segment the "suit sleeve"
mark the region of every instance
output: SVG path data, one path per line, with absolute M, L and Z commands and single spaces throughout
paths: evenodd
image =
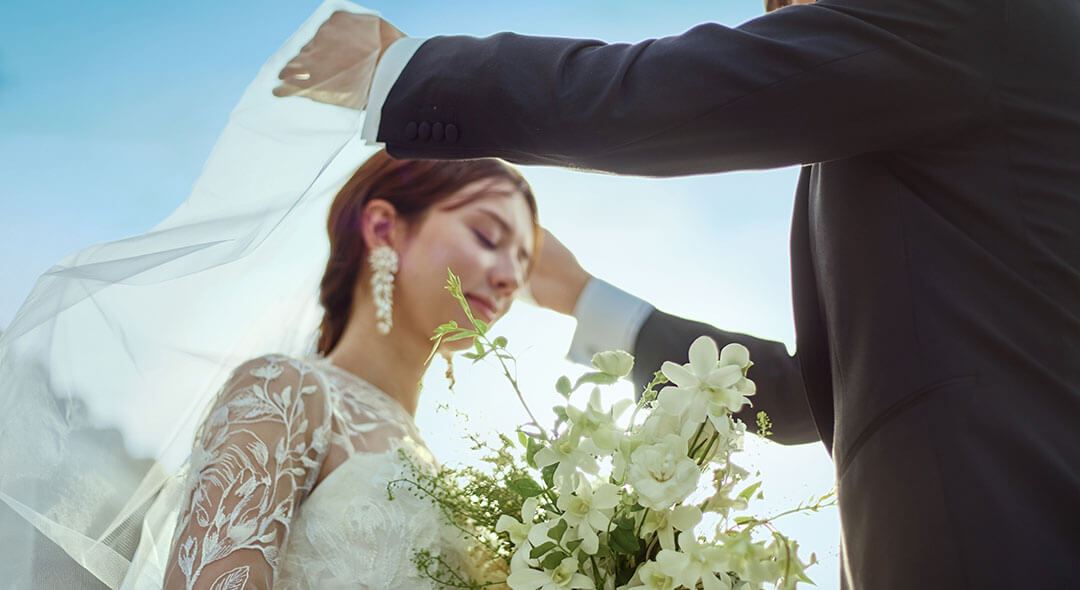
M 765 410 L 773 424 L 771 440 L 784 444 L 798 444 L 819 441 L 820 437 L 814 423 L 807 400 L 801 372 L 797 358 L 788 354 L 785 344 L 736 333 L 723 331 L 703 323 L 688 320 L 655 310 L 646 320 L 639 331 L 635 345 L 635 362 L 632 377 L 638 391 L 642 391 L 665 360 L 686 364 L 689 346 L 698 336 L 707 335 L 715 339 L 720 347 L 735 341 L 749 348 L 752 365 L 748 376 L 757 384 L 757 394 L 751 397 L 753 406 L 744 408 L 737 416 L 752 429 L 758 412 Z
M 767 168 L 837 159 L 955 134 L 973 124 L 989 89 L 969 47 L 983 26 L 977 3 L 954 0 L 821 0 L 817 5 L 791 6 L 733 28 L 714 24 L 700 25 L 681 35 L 632 44 L 500 34 L 485 39 L 460 36 L 431 38 L 420 46 L 394 84 L 382 108 L 378 139 L 394 157 L 454 159 L 493 156 L 524 164 L 554 165 L 630 174 L 662 176 Z

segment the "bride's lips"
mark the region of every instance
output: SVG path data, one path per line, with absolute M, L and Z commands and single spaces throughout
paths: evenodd
M 497 309 L 492 301 L 486 297 L 470 294 L 465 295 L 474 316 L 489 324 L 496 316 Z

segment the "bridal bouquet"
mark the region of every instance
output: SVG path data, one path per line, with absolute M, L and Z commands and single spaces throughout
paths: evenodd
M 746 347 L 733 343 L 720 350 L 714 341 L 703 336 L 690 345 L 688 365 L 666 362 L 636 404 L 626 400 L 605 408 L 598 389 L 630 374 L 634 360 L 626 351 L 602 352 L 592 358 L 594 369 L 573 381 L 563 376 L 554 386 L 566 404 L 554 406 L 555 421 L 546 430 L 525 406 L 532 420 L 517 432 L 517 442 L 502 434 L 498 447 L 476 440 L 478 449 L 487 450 L 486 469 L 441 470 L 436 476 L 415 471 L 413 477 L 392 482 L 390 492 L 403 485 L 432 498 L 452 523 L 474 540 L 475 561 L 482 565 L 470 572 L 459 572 L 440 558 L 419 551 L 414 559 L 423 574 L 446 587 L 479 588 L 505 584 L 514 590 L 608 589 L 613 590 L 738 589 L 795 588 L 798 582 L 810 582 L 803 571 L 816 560 L 801 561 L 797 543 L 778 532 L 772 522 L 777 516 L 831 505 L 831 492 L 772 518 L 754 517 L 747 512 L 761 485 L 731 459 L 741 449 L 746 426 L 731 415 L 748 403 L 756 388 L 746 375 L 751 364 Z M 521 399 L 504 338 L 489 339 L 487 325 L 473 317 L 452 273 L 448 289 L 461 303 L 474 326 L 467 328 L 451 323 L 438 328 L 436 340 L 474 339 L 473 361 L 494 356 Z M 770 424 L 765 414 L 758 414 L 758 434 L 767 435 Z M 590 388 L 587 400 L 579 391 Z

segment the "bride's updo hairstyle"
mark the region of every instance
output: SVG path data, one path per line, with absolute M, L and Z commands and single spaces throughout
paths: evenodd
M 510 181 L 524 196 L 531 212 L 537 237 L 540 231 L 535 198 L 528 184 L 518 171 L 500 160 L 491 158 L 453 161 L 431 160 L 397 160 L 390 157 L 385 150 L 380 150 L 360 166 L 336 196 L 330 208 L 328 219 L 330 255 L 321 283 L 320 302 L 324 308 L 317 348 L 319 355 L 328 355 L 337 344 L 349 319 L 356 285 L 363 272 L 368 252 L 361 234 L 361 221 L 365 206 L 372 199 L 382 199 L 393 205 L 399 217 L 414 228 L 431 207 L 473 182 L 488 179 Z

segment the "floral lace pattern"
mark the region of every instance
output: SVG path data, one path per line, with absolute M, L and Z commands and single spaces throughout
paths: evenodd
M 324 361 L 303 361 L 270 354 L 243 364 L 226 384 L 196 436 L 187 483 L 187 503 L 180 511 L 165 588 L 240 590 L 246 588 L 427 588 L 411 559 L 414 550 L 425 549 L 455 562 L 464 545 L 431 502 L 406 492 L 388 499 L 387 484 L 407 474 L 411 464 L 426 470 L 438 467 L 419 437 L 411 418 L 398 403 L 366 382 Z

